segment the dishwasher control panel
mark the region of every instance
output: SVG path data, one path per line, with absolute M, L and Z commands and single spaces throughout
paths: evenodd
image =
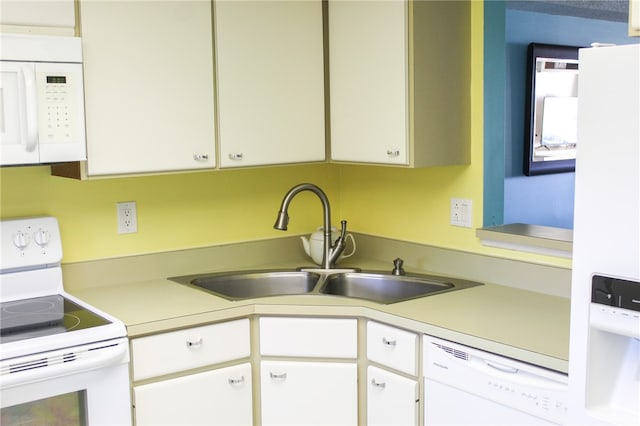
M 444 340 L 425 336 L 424 343 L 424 364 L 425 390 L 431 380 L 454 388 L 454 392 L 472 394 L 486 400 L 487 410 L 492 403 L 507 407 L 556 424 L 564 424 L 567 410 L 567 375 L 468 347 Z

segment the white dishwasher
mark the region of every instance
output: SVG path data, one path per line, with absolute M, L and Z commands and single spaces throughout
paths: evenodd
M 423 355 L 424 391 L 424 425 L 543 425 L 564 424 L 567 410 L 567 375 L 440 339 L 424 335 Z

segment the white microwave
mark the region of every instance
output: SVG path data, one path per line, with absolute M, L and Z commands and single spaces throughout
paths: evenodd
M 0 34 L 0 166 L 56 163 L 86 160 L 86 142 L 81 40 L 77 37 L 57 36 L 44 36 L 24 34 Z

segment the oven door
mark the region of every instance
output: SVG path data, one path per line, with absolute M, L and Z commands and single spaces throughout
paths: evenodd
M 0 381 L 2 395 L 0 424 L 7 426 L 27 424 L 105 425 L 131 425 L 131 407 L 128 364 L 130 360 L 127 339 L 119 339 L 105 343 L 105 342 L 2 361 Z

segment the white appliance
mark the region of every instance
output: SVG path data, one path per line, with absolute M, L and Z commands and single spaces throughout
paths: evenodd
M 86 160 L 86 147 L 81 38 L 22 34 L 0 34 L 0 165 L 24 165 Z
M 120 321 L 68 294 L 63 289 L 61 265 L 62 247 L 57 219 L 50 217 L 0 220 L 0 423 L 4 426 L 34 424 L 131 425 L 131 410 L 129 376 L 129 352 L 125 326 Z
M 640 45 L 631 45 L 580 49 L 580 62 L 578 124 L 578 144 L 576 164 L 574 233 L 571 306 L 569 385 L 569 423 L 577 425 L 602 424 L 640 425 Z
M 563 424 L 566 418 L 567 402 L 567 375 L 433 337 L 425 336 L 423 345 L 424 369 L 424 426 L 435 425 L 510 425 L 540 425 Z

